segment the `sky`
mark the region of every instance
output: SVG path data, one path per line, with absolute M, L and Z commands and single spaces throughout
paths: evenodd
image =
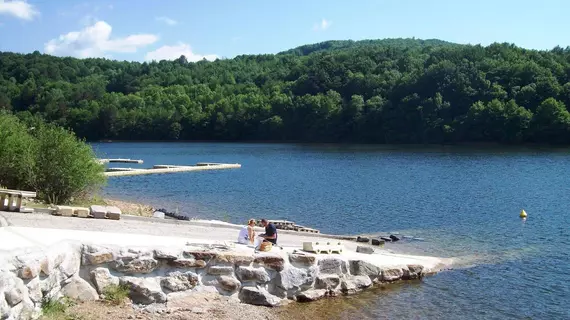
M 570 45 L 570 21 L 567 17 L 570 10 L 570 0 L 560 0 L 343 0 L 158 0 L 0 0 L 0 51 L 27 53 L 35 51 L 59 56 L 88 57 L 103 57 L 120 60 L 141 61 L 172 59 L 185 55 L 190 62 L 204 59 L 231 58 L 241 54 L 275 53 L 302 45 L 330 40 L 400 38 L 440 39 L 453 42 L 487 45 L 494 42 L 507 42 L 531 49 L 551 49 L 558 45 L 565 47 Z

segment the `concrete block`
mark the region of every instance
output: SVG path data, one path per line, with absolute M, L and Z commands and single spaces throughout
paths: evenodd
M 335 241 L 330 241 L 328 242 L 303 242 L 303 250 L 305 251 L 318 253 L 326 253 L 330 254 L 334 252 L 335 253 L 342 253 L 344 247 L 341 242 Z
M 89 217 L 90 211 L 88 208 L 82 207 L 75 207 L 74 210 L 76 216 L 78 217 L 85 218 Z
M 101 219 L 105 219 L 107 216 L 107 211 L 106 207 L 97 205 L 92 205 L 90 208 L 90 213 L 94 218 Z
M 70 217 L 74 215 L 74 209 L 73 207 L 65 206 L 57 206 L 56 209 L 58 215 Z
M 121 211 L 118 207 L 114 206 L 107 206 L 106 209 L 108 218 L 114 220 L 120 220 L 121 216 Z

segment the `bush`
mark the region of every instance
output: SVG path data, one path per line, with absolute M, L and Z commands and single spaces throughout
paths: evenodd
M 62 128 L 47 124 L 40 124 L 29 129 L 15 117 L 7 114 L 0 114 L 0 169 L 0 185 L 4 185 L 9 188 L 24 190 L 33 190 L 37 192 L 40 199 L 53 204 L 59 204 L 68 202 L 73 198 L 93 191 L 103 185 L 105 178 L 103 174 L 104 167 L 95 161 L 95 155 L 91 147 L 79 139 L 72 133 Z
M 35 180 L 35 176 L 36 168 L 35 169 L 36 142 L 33 137 L 29 134 L 26 127 L 14 117 L 0 113 L 0 186 L 3 186 L 16 189 L 29 189 Z
M 42 125 L 34 132 L 38 145 L 37 159 L 36 188 L 39 192 L 42 200 L 55 204 L 67 202 L 76 196 L 102 185 L 105 180 L 103 173 L 103 166 L 95 161 L 95 155 L 91 147 L 76 138 L 74 134 L 62 128 L 51 125 Z

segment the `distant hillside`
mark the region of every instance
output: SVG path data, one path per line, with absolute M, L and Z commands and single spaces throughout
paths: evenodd
M 421 40 L 421 39 L 400 38 L 396 39 L 366 40 L 355 41 L 351 40 L 334 40 L 313 44 L 304 45 L 296 48 L 281 52 L 278 54 L 293 54 L 301 56 L 307 55 L 318 52 L 356 48 L 369 47 L 388 47 L 402 49 L 419 49 L 425 47 L 433 47 L 460 46 L 458 44 L 436 39 Z
M 31 54 L 0 53 L 0 112 L 11 112 L 30 124 L 42 119 L 73 129 L 76 134 L 89 140 L 260 140 L 377 143 L 448 143 L 481 142 L 570 144 L 570 50 L 557 47 L 549 51 L 526 50 L 507 43 L 487 46 L 459 45 L 438 40 L 387 39 L 359 41 L 332 41 L 299 47 L 280 54 L 244 55 L 231 59 L 190 63 L 183 56 L 176 60 L 147 63 L 93 59 L 60 58 L 35 52 Z

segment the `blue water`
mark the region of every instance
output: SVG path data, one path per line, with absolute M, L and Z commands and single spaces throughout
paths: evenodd
M 337 302 L 325 302 L 302 306 L 303 314 L 326 315 L 321 318 L 399 319 L 570 319 L 570 231 L 570 172 L 570 150 L 448 147 L 421 147 L 255 144 L 170 143 L 93 143 L 97 156 L 139 158 L 146 161 L 143 165 L 117 164 L 112 166 L 149 167 L 155 164 L 192 164 L 198 162 L 242 163 L 242 169 L 110 178 L 105 191 L 111 197 L 142 202 L 184 213 L 192 217 L 220 219 L 243 224 L 249 218 L 287 219 L 331 233 L 346 234 L 375 233 L 398 233 L 426 239 L 422 241 L 407 240 L 385 246 L 390 250 L 457 258 L 457 269 L 425 279 L 421 285 L 407 284 L 363 298 L 343 300 L 343 307 L 333 307 Z M 525 222 L 517 216 L 523 207 L 530 215 Z

